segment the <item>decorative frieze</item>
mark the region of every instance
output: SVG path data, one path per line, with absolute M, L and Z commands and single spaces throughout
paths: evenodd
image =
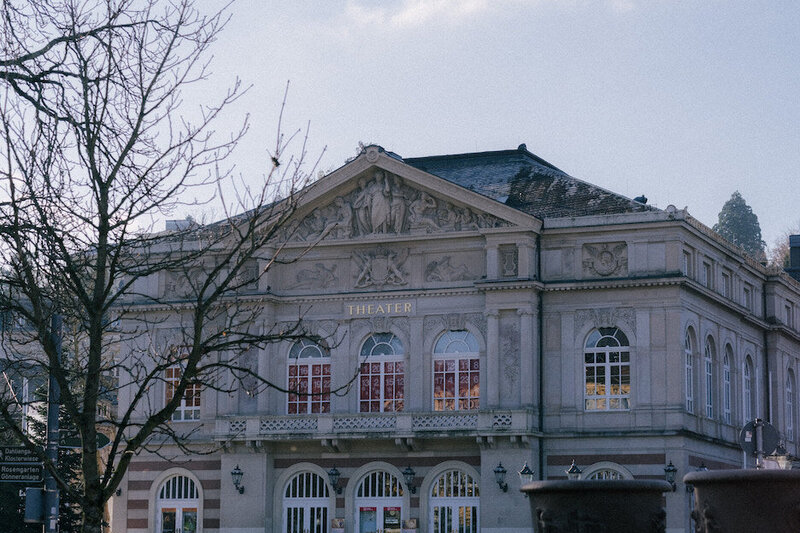
M 636 319 L 635 308 L 609 308 L 587 309 L 579 309 L 575 311 L 575 318 L 574 322 L 575 330 L 575 336 L 579 335 L 584 329 L 587 324 L 597 328 L 602 327 L 612 327 L 624 324 L 635 336 L 636 332 Z

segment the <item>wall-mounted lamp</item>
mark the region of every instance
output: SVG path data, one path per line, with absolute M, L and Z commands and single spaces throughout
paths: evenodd
M 766 457 L 766 459 L 771 460 L 777 463 L 778 467 L 783 470 L 788 470 L 792 468 L 792 461 L 790 456 L 786 450 L 782 442 L 778 444 L 778 445 L 773 454 Z
M 339 485 L 340 472 L 338 470 L 334 465 L 327 473 L 328 475 L 329 481 L 337 495 L 342 493 L 342 489 Z
M 495 479 L 498 485 L 503 492 L 507 492 L 508 488 L 508 484 L 505 481 L 507 471 L 500 462 L 493 471 L 495 476 Z
M 241 482 L 244 474 L 237 464 L 231 472 L 232 481 L 235 488 L 239 493 L 239 494 L 243 494 L 244 488 Z
M 529 468 L 529 467 L 526 461 L 523 467 L 518 473 L 520 480 L 522 486 L 533 482 L 535 474 L 533 470 Z
M 583 471 L 576 465 L 574 458 L 569 469 L 565 471 L 569 480 L 579 480 Z
M 676 485 L 675 481 L 677 469 L 674 465 L 671 460 L 665 468 L 664 466 L 665 480 L 671 485 L 673 493 L 676 489 Z
M 416 493 L 416 487 L 414 484 L 416 473 L 410 466 L 407 466 L 402 472 L 403 477 L 406 485 L 411 493 L 414 494 Z
M 708 467 L 706 466 L 704 462 L 701 462 L 700 466 L 695 469 L 695 471 L 699 472 L 708 471 Z M 694 486 L 690 484 L 686 484 L 685 488 L 686 492 L 690 493 L 694 492 Z

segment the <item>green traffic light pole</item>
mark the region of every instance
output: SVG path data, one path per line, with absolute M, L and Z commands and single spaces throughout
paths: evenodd
M 51 368 L 49 373 L 48 394 L 47 443 L 45 453 L 54 466 L 58 463 L 59 430 L 60 387 Z M 59 492 L 56 481 L 50 470 L 44 468 L 44 533 L 58 533 Z M 57 312 L 52 318 L 51 336 L 56 349 L 56 362 L 60 365 L 61 357 L 61 340 L 62 318 Z

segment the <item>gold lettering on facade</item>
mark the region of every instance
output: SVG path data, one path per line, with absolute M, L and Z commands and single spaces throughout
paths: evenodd
M 413 302 L 388 302 L 390 303 L 368 304 L 350 304 L 346 305 L 348 316 L 366 316 L 395 315 L 408 314 L 413 313 Z

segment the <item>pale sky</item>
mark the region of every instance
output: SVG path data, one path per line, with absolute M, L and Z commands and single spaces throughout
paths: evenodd
M 280 103 L 287 80 L 291 80 L 285 122 L 289 131 L 311 124 L 309 151 L 313 156 L 327 146 L 320 168 L 332 171 L 354 154 L 359 141 L 376 143 L 405 157 L 510 149 L 524 142 L 529 150 L 573 176 L 630 197 L 643 194 L 656 206 L 688 206 L 690 213 L 710 227 L 733 190 L 739 190 L 759 218 L 764 238 L 770 246 L 784 229 L 800 224 L 800 2 L 744 0 L 394 0 L 381 2 L 362 0 L 238 0 L 231 8 L 232 19 L 214 48 L 213 83 L 220 88 L 237 76 L 253 87 L 232 111 L 251 114 L 251 131 L 233 159 L 246 182 L 258 183 L 268 165 L 266 150 L 273 142 Z M 199 0 L 202 9 L 218 5 L 214 0 Z

